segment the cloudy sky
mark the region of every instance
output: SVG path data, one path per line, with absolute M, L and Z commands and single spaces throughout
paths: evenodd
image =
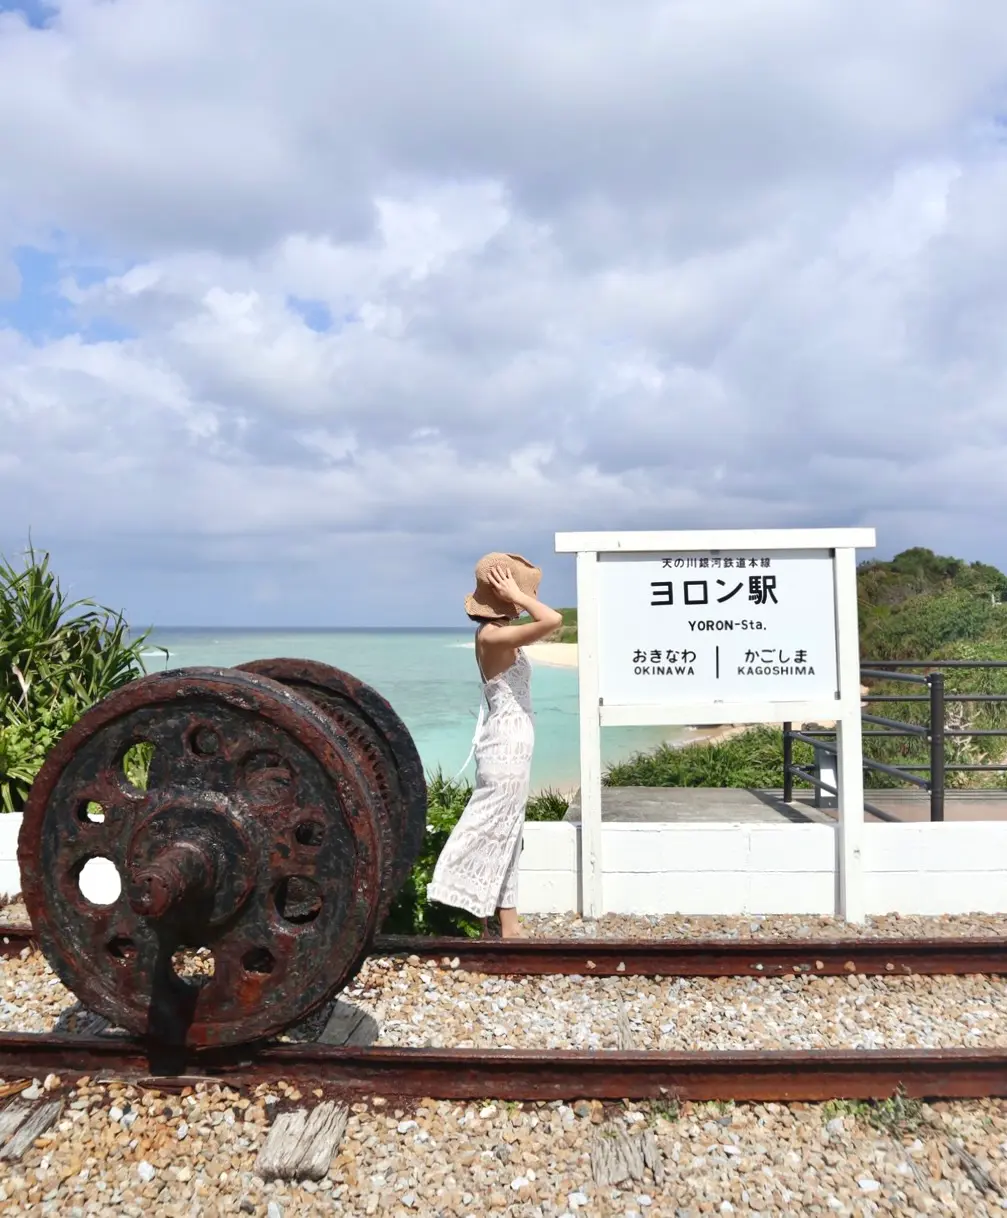
M 448 624 L 456 621 L 473 562 L 485 549 L 517 549 L 544 563 L 549 598 L 571 602 L 572 560 L 552 556 L 554 531 L 575 528 L 876 525 L 883 556 L 910 544 L 1007 564 L 1007 5 L 1001 0 L 362 0 L 0 0 L 0 553 L 14 554 L 32 533 L 76 592 L 124 608 L 136 624 Z

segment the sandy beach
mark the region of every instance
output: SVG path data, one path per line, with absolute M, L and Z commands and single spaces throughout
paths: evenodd
M 532 644 L 523 649 L 531 662 L 551 667 L 569 668 L 576 669 L 578 665 L 578 645 L 574 643 L 541 642 Z

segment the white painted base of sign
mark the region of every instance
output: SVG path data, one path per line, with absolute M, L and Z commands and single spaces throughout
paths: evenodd
M 660 824 L 605 822 L 602 831 L 604 913 L 647 916 L 678 914 L 697 916 L 790 915 L 842 916 L 837 897 L 838 829 L 828 825 L 760 824 Z M 864 825 L 863 846 L 865 913 L 929 916 L 1007 913 L 1007 822 L 947 822 Z M 568 822 L 527 824 L 519 880 L 519 911 L 528 914 L 575 914 L 581 911 L 579 883 L 579 826 Z

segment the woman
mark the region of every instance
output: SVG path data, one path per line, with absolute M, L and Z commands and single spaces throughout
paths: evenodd
M 561 614 L 536 600 L 541 571 L 519 555 L 492 553 L 476 564 L 476 590 L 465 602 L 466 614 L 477 623 L 475 647 L 485 701 L 473 746 L 476 762 L 476 789 L 438 859 L 428 891 L 429 899 L 465 910 L 482 920 L 485 935 L 488 916 L 497 911 L 503 938 L 525 937 L 516 910 L 518 860 L 529 789 L 535 726 L 530 697 L 530 663 L 520 648 L 544 638 L 562 624 Z M 524 612 L 532 621 L 514 624 Z

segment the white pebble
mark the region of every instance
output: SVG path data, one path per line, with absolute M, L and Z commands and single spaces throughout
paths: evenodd
M 183 1140 L 188 1136 L 189 1130 L 188 1124 L 184 1121 L 182 1121 L 177 1128 L 177 1135 L 178 1140 Z
M 519 1176 L 512 1180 L 510 1187 L 514 1191 L 518 1191 L 526 1186 L 530 1183 L 526 1177 Z
M 137 1165 L 137 1174 L 144 1183 L 149 1183 L 153 1181 L 156 1175 L 156 1170 L 152 1164 L 144 1160 Z
M 875 1192 L 880 1190 L 881 1185 L 876 1181 L 870 1178 L 862 1178 L 858 1180 L 858 1185 L 861 1190 L 865 1192 Z
M 583 1192 L 576 1192 L 569 1195 L 567 1199 L 567 1204 L 571 1210 L 575 1210 L 588 1204 L 588 1198 Z
M 269 1201 L 267 1209 L 267 1218 L 283 1218 L 283 1213 L 281 1208 L 278 1203 L 274 1201 Z
M 397 1129 L 400 1134 L 404 1134 L 414 1130 L 418 1129 L 418 1123 L 414 1120 L 403 1120 L 398 1124 Z
M 121 1121 L 124 1114 L 121 1108 L 114 1106 L 109 1109 L 108 1116 L 110 1123 L 117 1123 Z
M 481 1119 L 487 1119 L 496 1114 L 497 1110 L 495 1106 L 491 1105 L 481 1109 L 479 1115 Z

